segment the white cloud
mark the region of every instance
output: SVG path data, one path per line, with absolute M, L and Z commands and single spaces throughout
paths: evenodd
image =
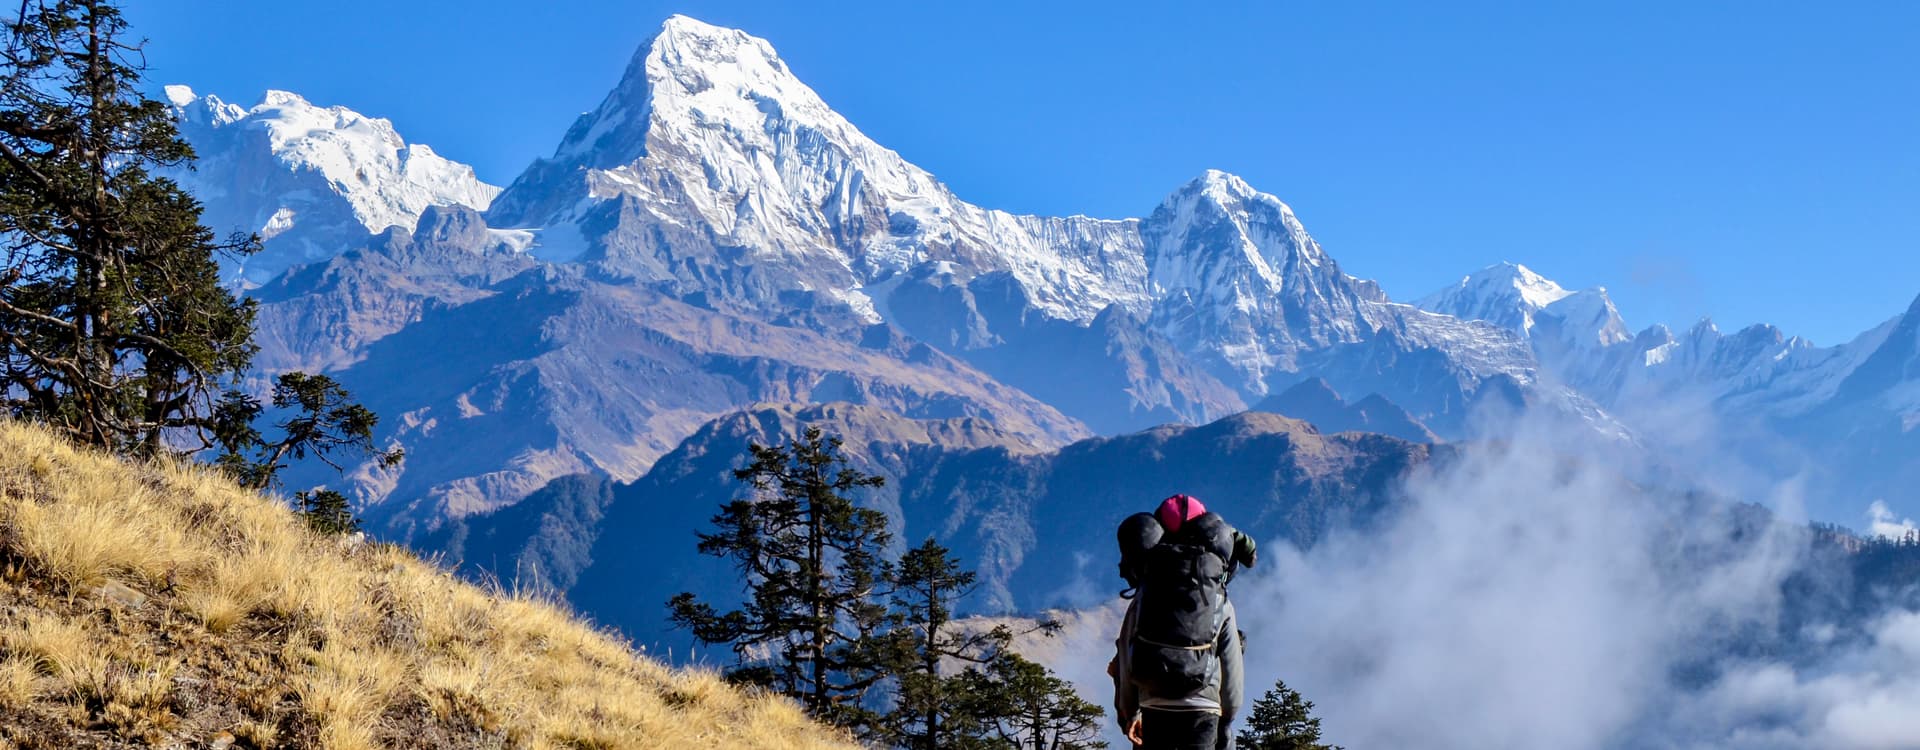
M 1724 737 L 1723 748 L 1821 748 L 1831 750 L 1894 750 L 1920 747 L 1920 612 L 1896 611 L 1875 622 L 1863 644 L 1835 653 L 1818 663 L 1797 669 L 1777 662 L 1734 665 L 1708 690 L 1684 700 L 1674 714 L 1691 716 L 1694 732 L 1706 733 L 1717 727 Z
M 1807 563 L 1806 536 L 1785 523 L 1759 526 L 1721 502 L 1643 492 L 1636 461 L 1613 446 L 1593 446 L 1545 425 L 1521 425 L 1504 441 L 1474 445 L 1409 481 L 1402 510 L 1376 527 L 1336 532 L 1306 551 L 1280 542 L 1265 543 L 1260 567 L 1242 574 L 1232 592 L 1248 637 L 1248 690 L 1256 697 L 1280 677 L 1315 702 L 1329 741 L 1356 748 L 1543 748 L 1595 750 L 1625 747 L 1713 750 L 1920 748 L 1920 613 L 1898 612 L 1868 626 L 1814 622 L 1798 628 L 1808 651 L 1794 660 L 1721 662 L 1732 642 L 1779 626 L 1782 582 Z M 1092 698 L 1104 703 L 1109 689 L 1098 669 L 1111 653 L 1112 633 L 1096 626 L 1074 633 L 1065 668 Z M 1775 508 L 1798 508 L 1791 494 L 1768 499 Z M 1891 514 L 1876 504 L 1876 520 L 1891 524 Z
M 1611 452 L 1582 448 L 1537 425 L 1510 442 L 1473 447 L 1444 467 L 1409 483 L 1405 513 L 1375 533 L 1336 535 L 1305 553 L 1278 544 L 1273 566 L 1234 591 L 1251 639 L 1250 674 L 1279 675 L 1318 703 L 1330 739 L 1354 747 L 1503 748 L 1611 748 L 1649 712 L 1665 690 L 1674 659 L 1716 629 L 1769 616 L 1796 553 L 1781 544 L 1720 545 L 1732 518 L 1649 497 L 1634 487 Z
M 1868 531 L 1869 536 L 1901 539 L 1919 530 L 1911 518 L 1898 518 L 1883 500 L 1875 500 L 1868 509 L 1869 526 Z

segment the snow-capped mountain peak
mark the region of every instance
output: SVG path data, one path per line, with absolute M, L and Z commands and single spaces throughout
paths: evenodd
M 1033 292 L 1034 303 L 1054 316 L 1087 322 L 1111 304 L 1144 309 L 1144 270 L 1114 266 L 1139 257 L 1131 221 L 1018 216 L 965 203 L 927 172 L 868 138 L 798 79 L 765 40 L 676 15 L 635 55 L 623 78 L 595 109 L 578 119 L 550 158 L 539 160 L 508 187 L 487 215 L 490 223 L 500 227 L 567 228 L 592 248 L 567 255 L 605 262 L 619 272 L 645 277 L 686 274 L 686 242 L 673 252 L 626 233 L 644 225 L 699 229 L 700 240 L 720 247 L 751 248 L 756 264 L 776 268 L 797 286 L 838 295 L 857 307 L 870 304 L 863 288 L 924 263 L 952 262 L 973 272 L 1009 271 Z M 680 254 L 671 261 L 655 252 Z
M 737 30 L 718 27 L 678 14 L 666 20 L 655 37 L 636 54 L 622 80 L 595 111 L 583 116 L 556 150 L 555 159 L 586 157 L 601 167 L 621 166 L 644 155 L 644 142 L 634 138 L 655 122 L 725 127 L 765 121 L 764 105 L 775 102 L 808 119 L 810 125 L 850 131 L 851 125 L 833 115 L 816 93 L 792 75 L 768 42 Z M 656 118 L 655 107 L 663 109 Z
M 413 229 L 421 212 L 430 206 L 453 204 L 485 209 L 500 189 L 479 181 L 470 166 L 448 160 L 423 145 L 406 143 L 387 119 L 367 117 L 342 106 L 320 107 L 291 92 L 269 89 L 255 107 L 243 108 L 175 84 L 164 89 L 181 131 L 200 156 L 195 169 L 172 174 L 207 204 L 206 223 L 220 233 L 239 231 L 257 233 L 266 241 L 265 251 L 238 263 L 242 283 L 259 284 L 293 265 L 330 257 L 363 244 L 368 236 L 393 225 Z
M 1442 319 L 1429 321 L 1387 302 L 1375 284 L 1344 275 L 1284 202 L 1223 171 L 1207 171 L 1174 192 L 1146 219 L 1020 216 L 967 203 L 924 170 L 864 135 L 796 77 L 767 42 L 745 33 L 675 16 L 632 59 L 623 78 L 594 110 L 579 118 L 551 157 L 537 161 L 500 195 L 486 216 L 490 225 L 533 231 L 539 257 L 587 262 L 614 273 L 687 289 L 723 289 L 730 305 L 778 309 L 780 288 L 838 299 L 871 322 L 888 318 L 890 290 L 920 267 L 944 269 L 957 285 L 991 273 L 1011 276 L 1024 305 L 1046 318 L 1085 324 L 1115 306 L 1190 348 L 1253 393 L 1265 393 L 1269 376 L 1300 367 L 1299 354 L 1312 348 L 1358 342 L 1391 328 L 1399 345 L 1424 346 L 1442 341 L 1478 341 L 1468 379 L 1497 372 L 1527 382 L 1527 357 L 1517 340 Z M 548 236 L 569 238 L 555 249 L 543 247 Z
M 247 113 L 244 108 L 225 102 L 213 95 L 200 96 L 190 87 L 183 85 L 166 85 L 163 91 L 183 132 L 190 140 L 195 133 L 192 126 L 213 127 L 224 126 L 245 117 Z
M 895 192 L 932 195 L 943 191 L 931 177 L 870 140 L 824 103 L 817 93 L 793 75 L 768 42 L 738 30 L 721 28 L 679 15 L 670 17 L 652 40 L 639 49 L 621 80 L 595 110 L 581 116 L 562 140 L 549 162 L 572 168 L 587 167 L 596 197 L 647 192 L 645 186 L 630 183 L 631 174 L 655 147 L 671 145 L 691 150 L 717 171 L 699 179 L 714 191 L 808 189 L 806 167 L 850 166 L 860 170 L 864 179 L 885 181 Z M 814 165 L 791 163 L 795 151 L 834 150 L 851 165 Z M 496 213 L 504 216 L 514 203 L 511 196 Z M 807 143 L 784 139 L 804 135 Z
M 1549 306 L 1575 294 L 1523 265 L 1509 262 L 1502 262 L 1482 269 L 1462 278 L 1459 282 L 1419 300 L 1415 304 L 1421 308 L 1462 318 L 1485 320 L 1524 334 L 1532 329 L 1535 315 Z
M 1545 318 L 1552 319 L 1553 336 L 1563 345 L 1580 349 L 1602 348 L 1628 340 L 1631 336 L 1604 286 L 1574 292 L 1518 263 L 1503 262 L 1477 271 L 1415 303 L 1420 308 L 1461 318 L 1491 322 L 1525 336 L 1534 337 L 1536 326 Z
M 1570 296 L 1573 292 L 1565 289 L 1555 282 L 1540 275 L 1523 265 L 1512 263 L 1503 263 L 1495 267 L 1507 271 L 1509 282 L 1527 304 L 1543 308 Z
M 1149 219 L 1153 236 L 1146 249 L 1151 278 L 1160 293 L 1180 289 L 1206 290 L 1210 284 L 1226 280 L 1212 277 L 1215 263 L 1227 262 L 1251 272 L 1264 284 L 1260 292 L 1278 291 L 1288 266 L 1299 262 L 1314 267 L 1326 261 L 1324 252 L 1314 243 L 1289 206 L 1274 196 L 1256 191 L 1240 177 L 1217 170 L 1209 170 L 1168 197 Z

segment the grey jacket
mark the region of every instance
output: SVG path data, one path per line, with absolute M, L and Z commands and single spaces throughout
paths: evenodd
M 1244 704 L 1243 654 L 1234 607 L 1230 600 L 1224 604 L 1225 619 L 1213 651 L 1220 659 L 1218 678 L 1194 694 L 1185 696 L 1160 696 L 1146 695 L 1131 681 L 1129 672 L 1130 648 L 1136 626 L 1138 601 L 1129 604 L 1116 645 L 1116 656 L 1111 669 L 1114 678 L 1116 718 L 1123 729 L 1129 725 L 1141 708 L 1176 711 L 1204 711 L 1220 714 L 1221 735 L 1227 736 L 1227 725 Z

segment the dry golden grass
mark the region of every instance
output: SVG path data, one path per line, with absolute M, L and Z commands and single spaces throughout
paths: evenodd
M 852 748 L 842 735 L 812 723 L 789 701 L 741 693 L 707 672 L 672 670 L 636 655 L 628 646 L 542 600 L 474 588 L 400 548 L 315 536 L 281 504 L 240 489 L 201 467 L 171 463 L 136 465 L 72 447 L 39 429 L 0 421 L 0 718 L 0 748 L 199 746 L 226 740 L 241 748 L 511 747 L 516 748 Z
M 0 708 L 11 710 L 23 710 L 39 695 L 39 676 L 33 663 L 20 659 L 8 658 L 0 661 Z

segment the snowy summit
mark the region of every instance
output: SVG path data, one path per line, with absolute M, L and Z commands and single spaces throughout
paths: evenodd
M 1303 349 L 1365 340 L 1380 330 L 1393 331 L 1411 345 L 1481 338 L 1462 368 L 1473 377 L 1502 374 L 1527 382 L 1530 363 L 1517 340 L 1387 303 L 1376 285 L 1343 274 L 1282 201 L 1225 172 L 1209 171 L 1175 192 L 1144 219 L 1022 216 L 964 202 L 931 174 L 869 139 L 794 75 L 767 41 L 676 15 L 633 57 L 622 80 L 595 109 L 579 118 L 550 157 L 536 162 L 500 195 L 486 216 L 490 225 L 532 232 L 539 257 L 597 264 L 619 274 L 699 287 L 721 277 L 759 297 L 744 304 L 778 305 L 770 291 L 743 277 L 728 248 L 743 248 L 762 277 L 786 279 L 795 288 L 839 299 L 874 322 L 888 318 L 887 298 L 901 277 L 935 273 L 962 285 L 991 273 L 1012 277 L 1027 305 L 1044 317 L 1086 325 L 1111 307 L 1147 322 L 1220 367 L 1225 378 L 1261 395 L 1269 378 L 1296 368 Z M 713 270 L 703 270 L 694 246 L 711 246 Z
M 164 88 L 182 133 L 200 155 L 194 170 L 172 174 L 207 204 L 204 222 L 218 233 L 255 232 L 266 242 L 264 252 L 238 262 L 236 282 L 256 286 L 291 266 L 326 258 L 365 244 L 369 234 L 394 226 L 412 230 L 422 211 L 432 205 L 461 205 L 484 210 L 501 189 L 478 180 L 471 167 L 441 157 L 425 145 L 406 143 L 387 119 L 367 117 L 344 107 L 320 107 L 291 92 L 269 90 L 255 107 L 243 109 L 211 95 L 200 96 L 184 85 Z

